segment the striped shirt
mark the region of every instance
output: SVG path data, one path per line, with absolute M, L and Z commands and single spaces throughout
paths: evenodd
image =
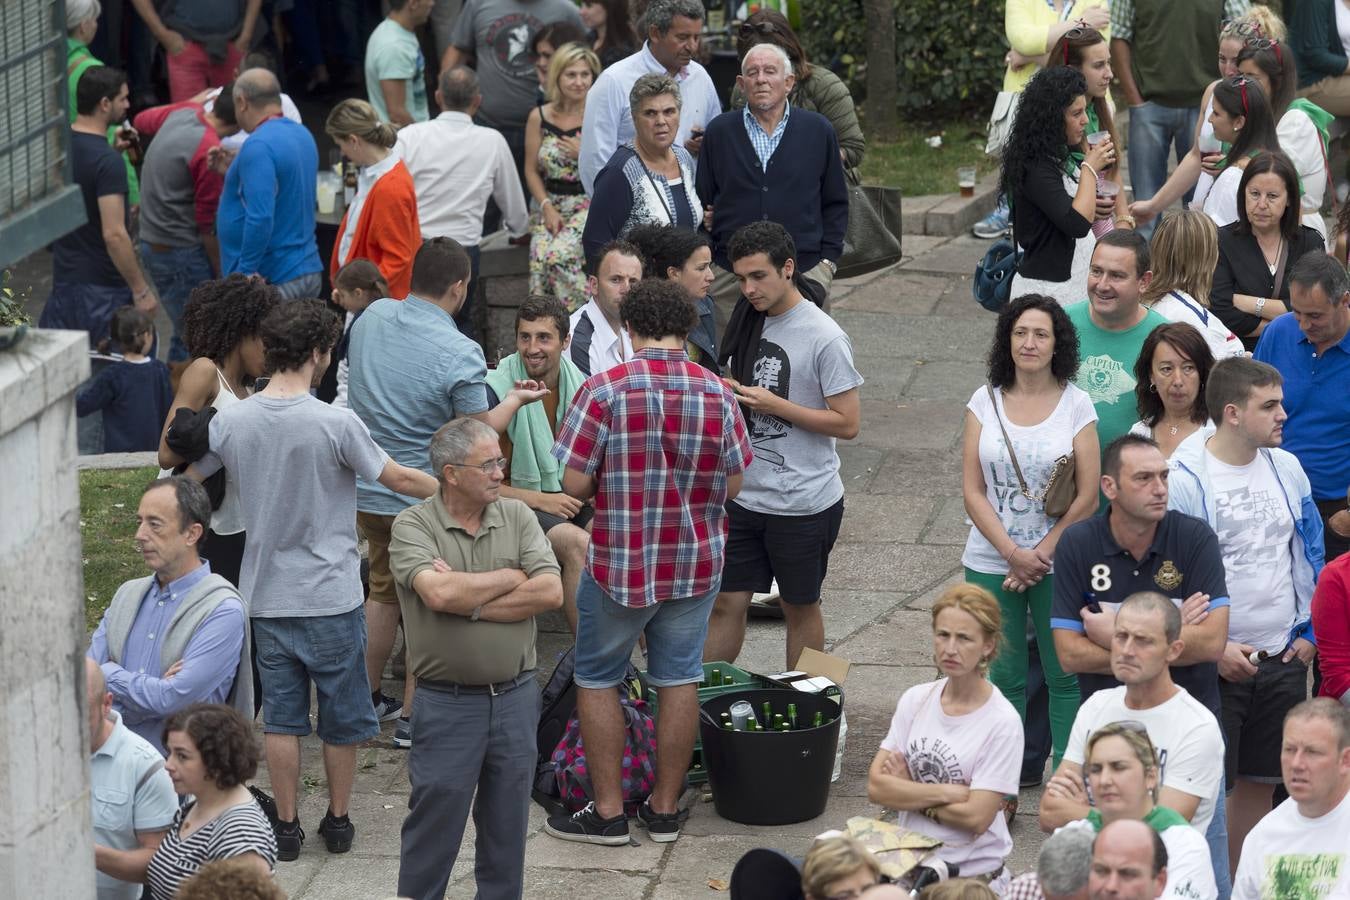
M 727 386 L 701 366 L 688 362 L 682 350 L 644 347 L 631 360 L 589 378 L 576 393 L 552 452 L 566 467 L 597 477 L 596 510 L 586 569 L 614 601 L 631 608 L 647 608 L 663 601 L 701 596 L 716 588 L 722 571 L 726 534 L 725 502 L 728 476 L 742 472 L 751 460 L 751 447 L 738 405 Z
M 770 159 L 778 147 L 785 132 L 790 114 L 790 103 L 785 101 L 783 115 L 772 134 L 766 133 L 747 105 L 743 110 L 743 118 L 747 134 L 760 162 L 761 169 L 766 168 Z
M 258 804 L 251 800 L 228 808 L 217 817 L 185 836 L 179 834 L 183 821 L 195 804 L 189 803 L 180 809 L 149 863 L 147 878 L 153 900 L 172 900 L 180 885 L 207 863 L 255 852 L 266 861 L 270 870 L 275 868 L 276 844 L 272 828 Z

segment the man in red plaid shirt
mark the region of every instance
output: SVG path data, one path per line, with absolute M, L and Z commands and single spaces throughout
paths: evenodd
M 711 610 L 720 585 L 726 537 L 725 502 L 737 494 L 752 453 L 744 421 L 729 387 L 685 356 L 685 341 L 698 316 L 685 291 L 673 282 L 650 280 L 635 285 L 620 307 L 620 317 L 633 342 L 634 358 L 586 380 L 570 406 L 553 452 L 565 466 L 562 489 L 578 499 L 595 498 L 595 515 L 587 561 L 577 592 L 578 621 L 574 679 L 578 687 L 578 713 L 595 800 L 577 814 L 550 817 L 545 830 L 561 839 L 609 845 L 628 844 L 629 830 L 623 807 L 622 762 L 626 724 L 617 693 L 638 635 L 646 633 L 649 678 L 659 697 L 657 780 L 650 799 L 642 804 L 637 817 L 654 842 L 676 841 L 682 816 L 676 805 L 692 755 L 698 715 L 697 684 L 703 678 L 702 651 Z

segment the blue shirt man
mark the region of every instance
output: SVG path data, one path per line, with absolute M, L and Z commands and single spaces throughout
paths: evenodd
M 317 295 L 322 267 L 315 238 L 317 147 L 307 128 L 284 117 L 279 86 L 272 72 L 251 68 L 235 80 L 234 99 L 238 124 L 251 135 L 228 168 L 216 216 L 222 273 L 258 274 L 279 288 L 286 300 Z
M 510 391 L 507 402 L 488 413 L 485 358 L 478 344 L 457 330 L 454 318 L 465 302 L 472 267 L 466 250 L 453 239 L 442 237 L 425 241 L 414 258 L 409 295 L 405 300 L 380 299 L 362 312 L 351 328 L 347 403 L 367 427 L 373 440 L 398 463 L 432 474 L 428 450 L 436 430 L 453 419 L 468 416 L 485 419 L 500 433 L 524 399 L 519 391 Z M 368 545 L 370 591 L 365 605 L 367 632 L 366 666 L 373 706 L 382 722 L 399 718 L 393 742 L 399 747 L 410 747 L 412 739 L 408 716 L 415 681 L 408 679 L 402 704 L 381 692 L 382 673 L 392 647 L 401 613 L 387 554 L 394 516 L 419 501 L 361 477 L 357 480 L 357 524 Z
M 163 722 L 171 713 L 197 702 L 220 703 L 234 696 L 236 706 L 251 716 L 252 706 L 244 605 L 237 590 L 220 576 L 212 576 L 209 565 L 198 556 L 198 544 L 209 520 L 211 507 L 204 488 L 189 479 L 178 477 L 156 481 L 143 495 L 138 510 L 137 546 L 154 575 L 125 583 L 119 589 L 92 637 L 87 656 L 100 665 L 115 707 L 126 726 L 162 752 L 161 731 Z M 234 690 L 242 661 L 243 692 Z M 185 505 L 191 511 L 186 522 L 180 509 Z
M 1347 489 L 1350 485 L 1350 354 L 1350 278 L 1341 264 L 1323 254 L 1306 254 L 1296 262 L 1290 274 L 1290 306 L 1293 311 L 1268 323 L 1253 354 L 1256 360 L 1275 366 L 1283 378 L 1284 408 L 1289 416 L 1283 427 L 1283 448 L 1296 456 L 1311 485 L 1312 497 L 1325 523 L 1335 513 L 1346 508 Z M 1323 529 L 1327 562 L 1350 549 L 1350 543 L 1328 527 Z
M 159 752 L 146 741 L 129 730 L 111 707 L 113 697 L 107 690 L 100 668 L 91 660 L 86 661 L 87 711 L 91 753 L 90 764 L 93 833 L 97 847 L 95 856 L 97 900 L 138 900 L 143 886 L 116 878 L 104 870 L 126 871 L 119 863 L 135 864 L 150 857 L 169 828 L 178 808 L 178 799 Z

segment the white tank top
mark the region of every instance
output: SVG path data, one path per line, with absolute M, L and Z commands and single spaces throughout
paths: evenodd
M 245 526 L 236 478 L 230 470 L 225 471 L 226 484 L 224 497 L 219 508 L 212 513 L 211 530 L 220 535 L 237 534 L 245 530 Z M 218 412 L 242 401 L 234 392 L 222 372 L 217 365 L 218 387 L 217 394 L 211 405 Z

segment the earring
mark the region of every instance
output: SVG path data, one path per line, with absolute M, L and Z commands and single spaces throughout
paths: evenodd
M 1156 388 L 1156 384 L 1151 382 L 1149 387 L 1149 391 L 1156 394 L 1157 392 Z

